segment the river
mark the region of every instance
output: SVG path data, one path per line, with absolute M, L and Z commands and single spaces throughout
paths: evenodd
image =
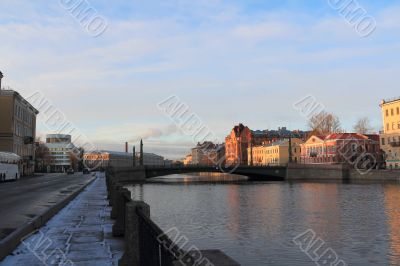
M 334 182 L 328 183 L 298 182 L 250 182 L 240 176 L 216 174 L 200 174 L 192 175 L 184 174 L 154 179 L 152 183 L 128 186 L 134 199 L 143 200 L 151 206 L 151 218 L 164 230 L 176 227 L 182 235 L 189 239 L 189 243 L 201 249 L 220 249 L 244 266 L 277 265 L 317 265 L 318 257 L 328 250 L 348 265 L 400 265 L 400 183 L 359 183 L 355 184 Z M 298 236 L 306 232 L 312 235 L 316 244 L 323 243 L 320 248 L 310 249 L 316 254 L 308 254 L 301 249 Z

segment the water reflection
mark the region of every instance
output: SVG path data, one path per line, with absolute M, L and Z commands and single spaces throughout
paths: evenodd
M 154 183 L 183 183 L 207 182 L 214 183 L 237 182 L 243 182 L 248 180 L 248 177 L 239 175 L 228 174 L 224 173 L 208 173 L 204 173 L 184 174 L 177 174 L 165 176 L 158 177 L 149 179 L 149 182 Z
M 340 211 L 338 207 L 338 184 L 332 183 L 303 183 L 299 184 L 300 194 L 299 203 L 301 207 L 303 216 L 302 222 L 306 228 L 309 225 L 313 225 L 312 229 L 317 233 L 317 235 L 327 240 L 334 242 L 338 240 L 340 225 Z
M 385 207 L 387 219 L 387 223 L 389 228 L 389 233 L 390 241 L 389 245 L 390 249 L 390 265 L 400 265 L 400 195 L 398 185 L 387 185 L 384 192 L 385 198 Z
M 133 196 L 150 204 L 153 219 L 165 230 L 176 226 L 192 243 L 203 249 L 221 249 L 242 264 L 248 266 L 271 265 L 313 265 L 313 261 L 291 242 L 294 237 L 308 229 L 313 229 L 319 237 L 325 241 L 325 246 L 333 248 L 341 258 L 349 265 L 400 265 L 400 186 L 396 184 L 370 184 L 314 183 L 262 182 L 245 182 L 242 177 L 213 174 L 209 175 L 178 175 L 165 177 L 154 183 L 130 186 Z

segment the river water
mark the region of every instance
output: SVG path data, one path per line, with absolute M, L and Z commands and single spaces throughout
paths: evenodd
M 277 182 L 251 182 L 240 176 L 213 174 L 177 175 L 154 179 L 152 183 L 128 186 L 136 200 L 143 200 L 151 206 L 151 218 L 164 230 L 176 227 L 182 235 L 189 239 L 189 243 L 201 249 L 220 249 L 244 266 L 275 265 L 323 265 L 320 256 L 330 254 L 348 265 L 400 265 L 400 183 L 363 183 L 351 184 L 347 183 Z M 301 247 L 314 243 L 308 252 L 303 252 Z M 305 232 L 310 238 L 295 238 Z M 296 245 L 301 240 L 304 245 Z

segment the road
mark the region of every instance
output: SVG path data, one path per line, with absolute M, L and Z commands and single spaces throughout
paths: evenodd
M 86 184 L 93 178 L 92 174 L 88 175 L 84 175 L 81 173 L 76 173 L 73 175 L 62 174 L 46 174 L 42 176 L 23 179 L 13 182 L 0 183 L 0 240 L 16 229 L 36 216 L 41 214 L 54 205 L 61 201 Z

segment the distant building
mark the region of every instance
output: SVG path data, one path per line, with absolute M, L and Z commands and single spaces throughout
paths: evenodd
M 232 129 L 230 134 L 225 138 L 226 160 L 226 165 L 234 165 L 238 164 L 243 165 L 247 165 L 250 163 L 248 155 L 248 148 L 265 144 L 271 143 L 277 141 L 281 139 L 286 139 L 290 137 L 295 138 L 304 139 L 307 133 L 299 130 L 294 131 L 290 131 L 285 128 L 287 127 L 278 128 L 278 130 L 251 130 L 246 126 L 239 124 Z
M 311 164 L 320 163 L 338 163 L 361 164 L 369 156 L 373 156 L 374 160 L 378 163 L 382 156 L 381 154 L 378 135 L 365 135 L 357 133 L 335 133 L 325 136 L 319 136 L 315 135 L 310 137 L 305 143 L 301 145 L 301 163 Z
M 22 176 L 26 175 L 30 175 L 34 173 L 34 158 L 35 154 L 34 147 L 34 141 L 36 137 L 36 117 L 39 112 L 17 92 L 12 90 L 0 90 L 0 151 L 10 152 L 18 155 L 22 158 L 22 162 L 20 166 L 20 172 Z
M 224 164 L 225 158 L 225 148 L 224 144 L 215 144 L 209 141 L 206 141 L 202 143 L 198 143 L 195 148 L 192 149 L 191 154 L 191 165 L 212 166 L 220 165 Z
M 380 105 L 382 112 L 384 130 L 380 135 L 381 148 L 385 153 L 386 167 L 392 169 L 396 169 L 400 168 L 400 98 L 389 100 L 383 100 Z
M 153 153 L 143 153 L 143 165 L 146 166 L 164 166 L 164 157 Z M 137 162 L 139 161 L 140 153 L 141 152 L 137 152 L 136 154 Z
M 77 168 L 72 166 L 72 160 L 76 160 L 79 158 L 74 158 L 74 149 L 77 149 L 71 141 L 71 135 L 61 134 L 47 134 L 46 137 L 46 144 L 45 144 L 49 151 L 51 157 L 51 161 L 49 165 L 50 172 L 66 172 L 70 168 Z M 76 170 L 78 169 L 73 169 Z
M 94 170 L 103 170 L 110 166 L 115 167 L 133 167 L 133 154 L 125 152 L 108 151 L 102 150 L 104 151 L 89 152 L 83 153 L 83 162 L 84 166 L 90 168 Z
M 164 166 L 169 167 L 171 167 L 173 165 L 174 161 L 173 160 L 165 159 L 164 160 Z
M 187 155 L 183 160 L 183 163 L 185 166 L 190 165 L 192 165 L 192 154 Z
M 275 142 L 270 143 L 252 147 L 248 148 L 248 158 L 250 158 L 248 165 L 258 166 L 277 165 L 284 165 L 288 164 L 290 160 L 289 143 L 289 139 L 282 139 Z M 291 147 L 292 151 L 291 156 L 294 163 L 300 162 L 301 153 L 301 149 L 300 145 L 304 142 L 300 139 L 296 138 L 291 138 Z
M 247 165 L 248 162 L 247 157 L 247 150 L 252 140 L 252 133 L 250 129 L 242 124 L 239 124 L 232 129 L 229 135 L 225 138 L 226 158 L 226 165 Z

